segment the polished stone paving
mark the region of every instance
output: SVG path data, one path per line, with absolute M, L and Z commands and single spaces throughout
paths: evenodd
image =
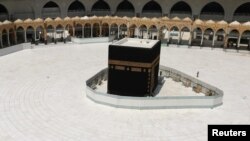
M 250 60 L 250 55 L 245 53 L 224 52 L 219 50 L 192 48 L 163 47 L 161 53 L 161 64 L 174 68 L 195 77 L 197 71 L 200 71 L 200 79 L 218 87 L 224 91 L 224 104 L 214 109 L 178 109 L 156 110 L 142 110 L 120 109 L 97 104 L 93 102 L 85 97 L 85 81 L 99 71 L 107 66 L 108 51 L 107 44 L 90 44 L 86 45 L 66 44 L 61 44 L 44 46 L 40 46 L 36 49 L 26 50 L 0 57 L 0 141 L 112 141 L 167 141 L 207 141 L 207 124 L 250 124 Z

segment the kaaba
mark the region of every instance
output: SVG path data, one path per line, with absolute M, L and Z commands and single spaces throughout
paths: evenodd
M 118 41 L 110 45 L 109 44 L 108 67 L 108 84 L 107 89 L 109 94 L 125 96 L 144 97 L 149 96 L 153 96 L 153 93 L 156 88 L 158 84 L 158 76 L 160 56 L 161 42 L 158 40 L 139 39 L 131 38 L 125 38 Z

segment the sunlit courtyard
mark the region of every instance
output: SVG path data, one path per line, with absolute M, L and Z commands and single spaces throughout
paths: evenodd
M 122 140 L 126 141 L 131 140 L 155 141 L 159 140 L 178 141 L 207 141 L 207 124 L 250 124 L 250 83 L 249 79 L 250 65 L 250 52 L 238 53 L 235 50 L 226 52 L 221 49 L 201 48 L 197 48 L 177 47 L 173 46 L 167 47 L 162 47 L 161 54 L 161 65 L 169 66 L 195 77 L 198 70 L 200 72 L 199 79 L 216 86 L 224 91 L 223 105 L 213 109 L 181 109 L 147 110 L 119 109 L 94 103 L 86 97 L 85 81 L 103 68 L 107 67 L 108 53 L 108 43 L 101 43 L 78 45 L 80 44 L 61 44 L 53 45 L 39 45 L 32 49 L 25 50 L 0 57 L 0 141 L 75 141 L 86 140 L 90 141 L 113 140 Z M 169 89 L 162 89 L 167 93 Z M 173 85 L 172 82 L 165 85 Z

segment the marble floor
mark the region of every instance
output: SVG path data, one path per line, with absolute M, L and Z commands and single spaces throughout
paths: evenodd
M 207 124 L 250 124 L 250 54 L 244 53 L 226 52 L 219 50 L 179 47 L 163 47 L 161 51 L 161 64 L 167 66 L 174 68 L 195 77 L 197 71 L 200 71 L 200 79 L 210 84 L 218 87 L 224 91 L 224 104 L 218 108 L 212 109 L 181 109 L 151 110 L 142 110 L 120 109 L 97 104 L 85 97 L 85 81 L 99 71 L 107 66 L 108 48 L 106 43 L 80 45 L 74 44 L 41 45 L 36 48 L 25 50 L 4 56 L 0 57 L 0 141 L 113 141 L 184 141 L 207 141 Z

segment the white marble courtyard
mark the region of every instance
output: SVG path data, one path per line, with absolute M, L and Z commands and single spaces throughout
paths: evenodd
M 161 64 L 177 69 L 194 77 L 199 70 L 200 74 L 200 79 L 210 84 L 218 87 L 224 91 L 224 104 L 218 108 L 212 109 L 189 109 L 147 110 L 139 110 L 119 109 L 101 105 L 95 103 L 85 97 L 85 81 L 99 71 L 107 66 L 108 48 L 108 44 L 90 44 L 86 45 L 66 44 L 60 44 L 56 45 L 40 46 L 36 49 L 29 49 L 0 57 L 0 141 L 112 141 L 184 141 L 207 141 L 207 124 L 250 124 L 250 53 L 244 53 L 224 52 L 221 50 L 217 50 L 193 48 L 190 49 L 186 48 L 167 47 L 162 48 Z

